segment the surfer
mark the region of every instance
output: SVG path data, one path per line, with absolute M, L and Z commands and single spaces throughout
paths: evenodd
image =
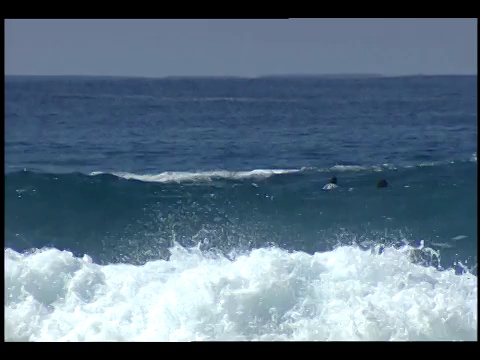
M 332 190 L 338 187 L 337 182 L 337 178 L 334 176 L 330 178 L 329 183 L 325 185 L 322 189 L 323 190 Z
M 376 185 L 377 188 L 384 188 L 388 187 L 388 182 L 384 179 L 382 179 L 378 181 Z

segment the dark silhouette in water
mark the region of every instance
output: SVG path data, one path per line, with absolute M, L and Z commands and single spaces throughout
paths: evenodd
M 377 188 L 384 188 L 388 187 L 388 182 L 384 179 L 380 180 L 379 180 L 376 185 Z
M 324 190 L 330 190 L 334 189 L 338 187 L 337 184 L 337 178 L 334 176 L 330 178 L 329 183 L 324 186 L 323 189 Z

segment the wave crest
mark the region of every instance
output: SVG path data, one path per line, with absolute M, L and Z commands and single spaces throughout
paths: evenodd
M 123 172 L 113 172 L 109 174 L 128 180 L 132 179 L 147 182 L 158 182 L 162 183 L 192 181 L 211 181 L 216 178 L 237 180 L 254 178 L 267 178 L 272 176 L 299 172 L 302 170 L 296 169 L 257 169 L 250 171 L 229 171 L 223 170 L 199 172 L 163 172 L 159 174 L 145 175 Z M 94 176 L 108 173 L 104 172 L 93 172 L 89 175 Z

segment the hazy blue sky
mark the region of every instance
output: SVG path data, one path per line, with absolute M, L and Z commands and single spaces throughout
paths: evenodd
M 50 75 L 119 75 L 124 76 L 221 75 L 255 76 L 266 74 L 301 73 L 379 73 L 389 75 L 418 74 L 477 74 L 477 19 L 292 19 L 288 20 L 5 20 L 5 74 Z

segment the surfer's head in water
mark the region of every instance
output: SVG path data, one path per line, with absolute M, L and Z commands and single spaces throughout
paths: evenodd
M 384 179 L 380 180 L 379 180 L 376 185 L 377 188 L 383 188 L 388 187 L 388 182 Z
M 321 189 L 326 190 L 330 190 L 334 189 L 338 187 L 337 182 L 337 178 L 334 176 L 329 179 L 329 183 L 328 183 Z

